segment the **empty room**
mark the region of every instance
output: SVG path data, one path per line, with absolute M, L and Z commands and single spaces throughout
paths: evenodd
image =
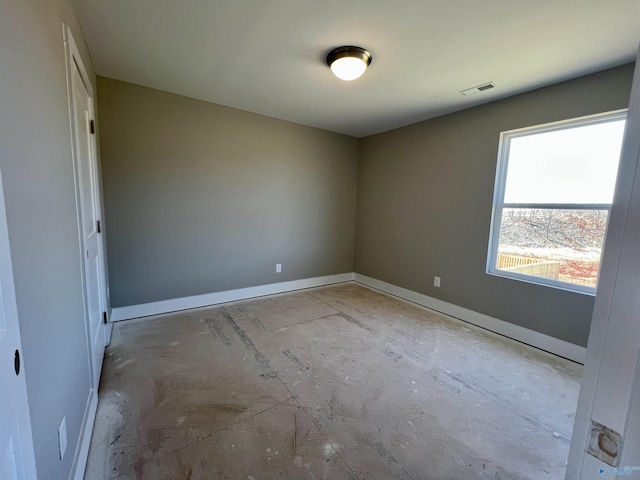
M 540 2 L 484 1 L 313 2 L 296 0 L 180 1 L 0 0 L 0 480 L 207 479 L 299 479 L 570 480 L 640 476 L 640 75 L 636 62 L 640 40 L 640 0 Z

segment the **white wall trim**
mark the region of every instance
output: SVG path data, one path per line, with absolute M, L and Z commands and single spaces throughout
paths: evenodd
M 203 307 L 252 298 L 333 284 L 354 281 L 477 326 L 551 353 L 583 364 L 586 356 L 586 348 L 575 344 L 468 309 L 357 273 L 338 274 L 264 285 L 167 300 L 131 306 L 112 308 L 110 320 L 113 322 Z
M 91 389 L 86 407 L 79 439 L 70 476 L 70 480 L 83 480 L 88 458 L 89 450 L 98 404 L 98 396 L 95 389 Z
M 178 298 L 131 306 L 112 308 L 111 317 L 112 322 L 196 308 L 280 293 L 350 281 L 354 280 L 354 273 L 348 273 L 338 274 L 257 286 L 187 297 Z
M 471 310 L 431 297 L 369 277 L 355 273 L 354 280 L 359 283 L 453 317 L 518 341 L 579 363 L 584 364 L 586 356 L 586 348 L 499 319 Z

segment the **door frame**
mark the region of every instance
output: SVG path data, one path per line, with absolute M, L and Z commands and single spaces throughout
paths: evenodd
M 637 251 L 640 240 L 640 131 L 640 54 L 635 65 L 626 126 L 615 193 L 603 255 L 600 278 L 594 308 L 566 476 L 567 480 L 593 480 L 604 477 L 619 478 L 627 475 L 627 468 L 635 470 L 640 466 L 640 436 L 638 432 L 640 413 L 640 351 L 638 341 L 640 333 L 640 258 Z M 603 451 L 601 442 L 606 442 L 607 448 Z
M 84 267 L 84 244 L 81 214 L 80 185 L 78 166 L 78 154 L 76 146 L 76 141 L 73 96 L 71 75 L 74 64 L 76 65 L 90 98 L 90 115 L 94 120 L 95 126 L 95 94 L 72 34 L 68 26 L 64 24 L 64 37 L 67 53 L 66 66 L 69 97 L 69 111 L 71 131 L 71 141 L 77 216 L 80 250 L 79 254 L 82 262 L 82 275 L 84 291 L 83 299 L 85 312 L 85 317 L 87 317 L 86 282 L 86 273 Z M 103 288 L 100 292 L 101 302 L 109 318 L 109 311 L 107 299 L 107 285 L 105 257 L 104 235 L 100 235 L 99 247 L 100 263 L 100 272 Z M 99 172 L 97 158 L 97 148 L 95 135 L 90 135 L 90 148 L 92 152 L 92 160 L 95 171 Z M 100 217 L 103 219 L 101 191 L 98 178 L 97 204 L 100 205 Z M 90 347 L 91 340 L 89 337 L 88 318 L 85 318 L 86 322 L 87 338 Z M 98 379 L 92 379 L 92 386 L 97 388 Z M 105 332 L 105 339 L 109 336 Z
M 74 179 L 77 225 L 80 265 L 83 288 L 83 307 L 85 319 L 85 336 L 87 344 L 87 360 L 90 374 L 88 388 L 88 396 L 80 434 L 72 468 L 72 476 L 79 480 L 83 478 L 87 460 L 93 426 L 97 409 L 99 378 L 94 378 L 93 349 L 90 329 L 87 296 L 87 283 L 84 252 L 85 248 L 82 221 L 82 215 L 79 168 L 74 110 L 72 75 L 73 70 L 76 66 L 90 98 L 89 106 L 91 118 L 95 119 L 95 95 L 85 67 L 69 26 L 63 23 L 63 38 L 65 50 L 65 61 L 68 101 L 71 148 Z M 105 347 L 108 342 L 112 325 L 109 320 L 110 312 L 108 305 L 108 281 L 106 274 L 104 235 L 100 235 L 99 244 L 99 268 L 103 287 L 100 293 L 100 300 L 107 314 L 108 324 L 102 326 L 105 330 Z M 98 175 L 97 188 L 97 203 L 100 208 L 100 218 L 104 217 L 102 209 L 102 194 L 97 157 L 97 147 L 95 135 L 90 135 L 90 146 L 93 165 Z

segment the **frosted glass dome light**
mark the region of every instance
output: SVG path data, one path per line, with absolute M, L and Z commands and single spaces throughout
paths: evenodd
M 353 57 L 344 57 L 334 61 L 331 65 L 331 69 L 335 76 L 346 81 L 350 81 L 358 78 L 365 72 L 367 65 L 362 59 Z
M 372 61 L 372 57 L 370 53 L 361 47 L 349 46 L 344 46 L 332 50 L 327 56 L 327 63 L 336 77 L 346 81 L 350 81 L 359 78 L 366 70 Z

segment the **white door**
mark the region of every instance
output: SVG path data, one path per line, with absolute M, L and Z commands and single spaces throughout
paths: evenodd
M 593 317 L 566 478 L 570 480 L 585 479 L 640 477 L 640 56 L 636 64 L 616 190 L 604 252 L 599 285 L 595 303 Z
M 102 249 L 100 215 L 101 210 L 93 122 L 93 102 L 89 83 L 85 81 L 84 69 L 78 65 L 81 60 L 72 52 L 70 65 L 72 110 L 74 139 L 74 152 L 80 216 L 79 222 L 82 239 L 84 271 L 85 299 L 92 372 L 92 388 L 98 388 L 106 340 L 105 328 L 106 302 L 105 281 L 103 267 L 103 253 Z
M 31 429 L 21 345 L 13 278 L 1 177 L 0 178 L 0 480 L 35 479 L 35 464 Z

